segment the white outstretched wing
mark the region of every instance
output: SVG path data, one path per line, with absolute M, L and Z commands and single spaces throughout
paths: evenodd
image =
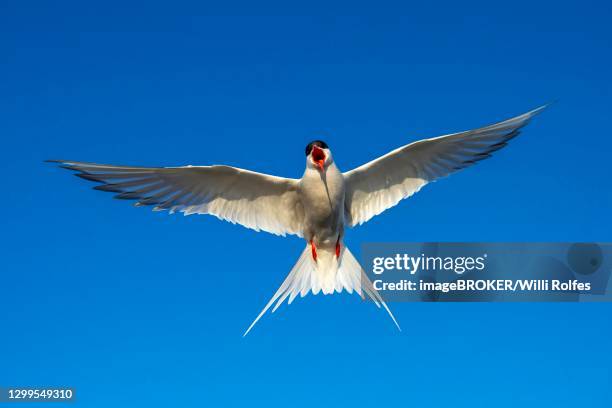
M 178 211 L 186 215 L 195 214 L 211 214 L 221 219 L 240 224 L 257 231 L 262 230 L 278 235 L 293 234 L 302 236 L 304 214 L 303 209 L 297 194 L 297 180 L 272 176 L 228 166 L 196 166 L 157 168 L 117 166 L 82 162 L 51 160 L 65 168 L 76 171 L 79 177 L 102 184 L 94 189 L 117 193 L 114 198 L 136 200 L 135 206 L 153 206 L 154 210 L 168 210 L 172 213 Z
M 504 147 L 508 141 L 518 135 L 521 128 L 528 124 L 531 118 L 543 110 L 546 105 L 511 119 L 478 129 L 418 141 L 399 148 L 377 159 L 343 174 L 346 182 L 345 217 L 347 225 L 352 226 L 360 225 L 418 191 L 422 186 L 437 179 L 464 168 L 481 160 L 490 157 L 491 153 Z

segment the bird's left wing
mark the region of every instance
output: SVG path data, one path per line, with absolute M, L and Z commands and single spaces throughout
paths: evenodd
M 352 227 L 365 222 L 420 190 L 422 186 L 439 178 L 444 177 L 488 157 L 495 151 L 505 146 L 508 141 L 518 135 L 521 128 L 527 125 L 530 119 L 546 107 L 546 105 L 511 119 L 478 129 L 418 141 L 399 148 L 381 157 L 344 174 L 346 185 L 345 214 L 346 223 Z
M 186 215 L 195 214 L 211 214 L 221 219 L 240 224 L 257 231 L 262 230 L 278 235 L 293 234 L 301 236 L 304 216 L 303 208 L 297 194 L 297 186 L 298 180 L 272 176 L 224 165 L 155 168 L 119 166 L 71 161 L 51 160 L 65 168 L 76 171 L 79 177 L 102 184 L 94 189 L 116 193 L 115 198 L 122 199 L 136 200 L 135 206 L 153 206 L 153 210 L 168 210 L 172 213 L 176 211 L 182 212 Z

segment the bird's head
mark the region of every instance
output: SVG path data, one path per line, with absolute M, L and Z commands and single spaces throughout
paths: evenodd
M 327 144 L 321 140 L 317 140 L 309 143 L 306 147 L 305 151 L 307 159 L 307 168 L 315 168 L 320 171 L 324 171 L 333 161 L 332 155 Z

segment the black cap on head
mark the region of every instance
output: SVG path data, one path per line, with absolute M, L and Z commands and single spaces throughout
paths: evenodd
M 305 152 L 307 157 L 310 154 L 313 148 L 313 146 L 316 146 L 323 149 L 327 149 L 329 147 L 328 146 L 324 141 L 318 140 L 317 140 L 310 142 L 306 147 Z

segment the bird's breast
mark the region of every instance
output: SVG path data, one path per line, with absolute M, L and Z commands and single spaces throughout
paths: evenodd
M 299 193 L 304 207 L 306 226 L 305 236 L 336 236 L 342 228 L 344 211 L 344 178 L 335 166 L 330 166 L 324 173 L 311 169 L 307 170 L 300 183 Z

